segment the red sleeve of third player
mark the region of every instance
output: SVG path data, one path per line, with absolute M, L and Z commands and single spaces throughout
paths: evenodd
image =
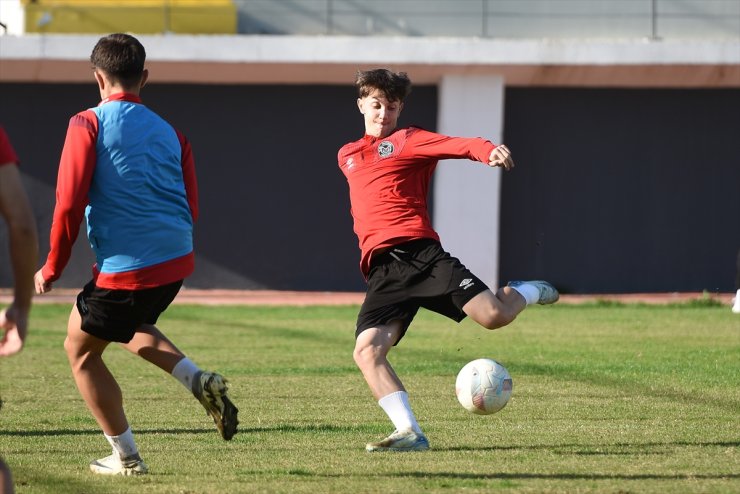
M 190 208 L 193 221 L 197 221 L 199 212 L 198 207 L 198 189 L 194 161 L 190 144 L 186 137 L 181 132 L 176 131 L 181 147 L 181 162 L 184 182 L 188 203 Z
M 13 164 L 18 164 L 19 161 L 17 156 L 3 127 L 0 125 L 0 165 Z
M 72 247 L 78 235 L 88 201 L 88 193 L 96 163 L 96 144 L 98 132 L 98 119 L 92 111 L 88 110 L 73 116 L 70 120 L 65 142 L 60 161 L 56 192 L 56 204 L 53 216 L 50 237 L 50 251 L 42 272 L 45 281 L 52 282 L 60 277 L 70 258 Z

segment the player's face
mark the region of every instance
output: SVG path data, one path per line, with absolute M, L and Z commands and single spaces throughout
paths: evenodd
M 396 127 L 398 118 L 403 107 L 403 103 L 399 101 L 389 101 L 381 91 L 374 89 L 371 93 L 364 97 L 358 99 L 358 107 L 364 118 L 366 134 L 380 138 L 384 138 L 391 134 Z

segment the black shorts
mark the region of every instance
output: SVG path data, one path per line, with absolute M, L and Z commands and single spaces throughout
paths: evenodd
M 139 290 L 114 290 L 97 287 L 93 281 L 89 282 L 77 296 L 76 307 L 82 318 L 81 329 L 87 333 L 107 341 L 127 343 L 132 339 L 137 329 L 143 324 L 155 324 L 159 316 L 172 303 L 184 282 L 180 281 L 158 287 Z
M 419 308 L 423 307 L 459 322 L 467 316 L 461 308 L 474 297 L 489 288 L 478 278 L 474 275 L 456 258 L 445 252 L 439 242 L 432 239 L 420 239 L 400 244 L 372 258 L 368 279 L 368 290 L 358 316 L 356 328 L 356 338 L 364 330 L 398 320 L 402 321 L 402 331 L 399 341 L 403 337 Z

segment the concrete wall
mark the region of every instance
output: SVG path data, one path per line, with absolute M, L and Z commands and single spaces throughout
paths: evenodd
M 465 160 L 445 160 L 439 164 L 435 177 L 433 221 L 446 249 L 461 260 L 489 286 L 498 286 L 498 271 L 501 169 L 495 169 Z M 484 137 L 497 144 L 503 142 L 504 104 L 504 94 L 503 77 L 480 76 L 474 77 L 450 76 L 443 79 L 439 89 L 439 132 L 447 135 Z

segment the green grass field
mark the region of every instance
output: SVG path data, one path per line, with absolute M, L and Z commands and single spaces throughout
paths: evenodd
M 726 307 L 707 303 L 667 306 L 601 304 L 529 308 L 509 327 L 489 333 L 468 320 L 459 325 L 423 310 L 390 358 L 408 388 L 411 402 L 433 450 L 424 453 L 366 454 L 363 444 L 390 434 L 392 426 L 372 398 L 351 358 L 356 307 L 222 307 L 172 306 L 160 320 L 160 327 L 200 366 L 224 373 L 232 382 L 232 398 L 240 409 L 241 431 L 230 443 L 222 441 L 200 405 L 171 377 L 115 346 L 107 352 L 107 361 L 122 386 L 127 412 L 150 475 L 134 478 L 102 478 L 89 473 L 87 463 L 111 451 L 75 389 L 62 347 L 69 306 L 38 305 L 34 308 L 31 337 L 23 354 L 0 362 L 0 393 L 6 403 L 0 415 L 0 453 L 13 469 L 18 493 L 148 493 L 347 492 L 658 493 L 740 493 L 740 318 Z M 474 416 L 458 405 L 454 393 L 455 374 L 467 361 L 483 356 L 498 359 L 511 372 L 515 387 L 509 406 L 493 416 Z

